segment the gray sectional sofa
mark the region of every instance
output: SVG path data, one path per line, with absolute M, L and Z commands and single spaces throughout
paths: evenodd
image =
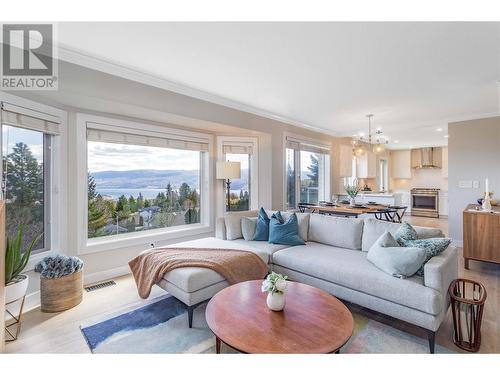
M 171 247 L 195 247 L 233 248 L 255 252 L 269 265 L 269 269 L 287 275 L 291 280 L 305 283 L 322 289 L 341 299 L 410 323 L 425 329 L 429 336 L 430 351 L 434 353 L 434 337 L 449 308 L 448 287 L 458 274 L 457 251 L 452 245 L 438 256 L 434 257 L 424 266 L 424 277 L 416 276 L 405 279 L 396 278 L 385 273 L 377 268 L 367 260 L 367 251 L 376 240 L 387 230 L 394 234 L 401 225 L 380 221 L 372 218 L 360 219 L 335 217 L 316 214 L 298 213 L 299 233 L 306 241 L 306 245 L 291 247 L 284 245 L 276 245 L 261 241 L 247 241 L 242 238 L 241 225 L 241 217 L 257 216 L 257 211 L 227 213 L 224 218 L 217 219 L 216 237 L 186 242 Z M 216 293 L 229 285 L 224 278 L 212 270 L 200 268 L 180 268 L 167 273 L 159 285 L 188 306 L 190 327 L 192 323 L 192 311 L 198 305 L 209 299 Z M 433 228 L 415 227 L 420 238 L 442 237 L 443 233 L 438 229 Z

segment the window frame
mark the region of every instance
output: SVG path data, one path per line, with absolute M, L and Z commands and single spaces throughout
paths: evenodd
M 209 182 L 212 175 L 212 170 L 210 162 L 212 151 L 213 138 L 210 134 L 182 130 L 170 127 L 136 122 L 108 117 L 97 116 L 84 113 L 76 113 L 77 149 L 77 190 L 78 198 L 77 211 L 86 213 L 78 215 L 77 230 L 77 254 L 88 254 L 106 251 L 117 250 L 132 246 L 156 246 L 156 242 L 213 232 L 214 228 L 214 221 L 211 214 L 211 187 Z M 155 135 L 162 134 L 166 137 L 170 137 L 189 140 L 194 138 L 208 144 L 208 151 L 200 151 L 200 206 L 201 214 L 200 223 L 175 226 L 144 231 L 92 238 L 88 238 L 88 202 L 87 183 L 88 161 L 87 142 L 87 123 L 99 124 L 108 129 L 116 129 L 117 133 L 121 129 L 126 129 L 128 133 L 146 134 L 150 132 Z
M 319 193 L 322 189 L 324 198 L 327 202 L 330 198 L 331 190 L 331 162 L 332 152 L 331 143 L 322 142 L 312 138 L 305 137 L 291 133 L 285 132 L 283 136 L 283 206 L 286 210 L 297 209 L 297 207 L 288 207 L 287 196 L 288 183 L 287 182 L 287 149 L 292 149 L 287 146 L 287 142 L 291 140 L 294 142 L 305 145 L 308 149 L 294 149 L 295 190 L 295 197 L 296 205 L 301 202 L 300 197 L 301 179 L 300 175 L 301 171 L 301 151 L 315 152 L 310 149 L 311 147 L 321 149 L 327 149 L 330 151 L 321 153 L 325 156 L 325 163 L 323 175 L 324 183 L 322 187 L 318 186 L 318 201 L 322 200 Z
M 228 136 L 217 136 L 217 161 L 223 161 L 227 160 L 223 151 L 223 145 L 240 146 L 245 145 L 245 146 L 250 144 L 253 150 L 253 154 L 249 158 L 249 187 L 250 199 L 249 210 L 255 210 L 259 208 L 258 160 L 259 153 L 258 146 L 258 138 L 254 137 Z M 223 216 L 226 212 L 226 201 L 225 192 L 221 180 L 215 180 L 217 196 L 217 216 Z
M 30 110 L 43 113 L 56 118 L 59 120 L 59 135 L 50 135 L 44 132 L 44 158 L 48 158 L 48 172 L 44 166 L 44 200 L 47 207 L 44 211 L 44 216 L 46 216 L 44 232 L 49 231 L 49 241 L 45 241 L 44 248 L 33 252 L 24 271 L 32 271 L 37 263 L 46 256 L 51 256 L 59 254 L 66 254 L 68 249 L 67 245 L 68 241 L 67 232 L 67 220 L 62 218 L 68 218 L 67 201 L 67 157 L 68 153 L 67 136 L 67 132 L 68 116 L 66 111 L 0 91 L 0 101 L 9 103 Z M 3 154 L 3 142 L 0 142 L 0 150 Z M 3 166 L 0 162 L 0 174 Z M 48 137 L 51 142 L 45 142 Z M 45 178 L 47 173 L 48 179 Z

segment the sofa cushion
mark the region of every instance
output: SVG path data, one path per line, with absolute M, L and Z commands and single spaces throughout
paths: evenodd
M 361 244 L 363 228 L 363 219 L 345 218 L 316 214 L 312 214 L 310 220 L 308 240 L 328 245 L 349 249 L 357 250 L 361 249 Z
M 283 211 L 285 212 L 281 212 L 281 214 L 284 220 L 286 220 L 294 213 L 296 214 L 298 222 L 299 230 L 299 235 L 304 241 L 308 241 L 308 236 L 310 221 L 310 213 L 304 213 L 289 211 Z M 277 211 L 270 210 L 266 210 L 267 213 L 269 217 L 273 217 L 271 216 L 277 212 Z
M 371 247 L 367 254 L 367 259 L 378 268 L 388 274 L 395 277 L 404 278 L 414 275 L 423 264 L 426 258 L 426 251 L 417 247 L 401 247 L 399 244 L 387 230 Z
M 241 226 L 243 238 L 248 241 L 254 240 L 253 239 L 255 234 L 257 222 L 257 218 L 255 217 L 242 217 L 241 220 Z
M 308 242 L 307 246 L 297 246 L 278 251 L 273 256 L 273 263 L 280 266 L 296 271 L 370 295 L 405 306 L 434 315 L 440 314 L 443 304 L 442 296 L 437 290 L 423 286 L 423 277 L 415 276 L 405 279 L 399 279 L 382 272 L 367 260 L 365 252 L 355 251 L 312 242 Z
M 259 212 L 255 210 L 253 211 L 249 211 L 229 212 L 225 214 L 226 238 L 229 240 L 234 240 L 242 237 L 241 224 L 241 217 L 256 217 Z
M 199 267 L 185 267 L 178 268 L 166 273 L 162 278 L 167 281 L 186 292 L 193 292 L 225 280 L 221 275 L 211 269 Z M 254 252 L 267 264 L 269 260 L 269 256 L 267 252 L 254 246 L 248 246 L 246 241 L 243 240 L 227 241 L 211 237 L 174 244 L 166 247 L 197 248 L 206 248 L 229 249 L 244 250 Z
M 389 231 L 393 235 L 395 235 L 396 231 L 400 228 L 401 224 L 396 223 L 392 223 L 383 221 L 372 218 L 364 218 L 364 223 L 362 239 L 362 250 L 367 252 L 370 248 L 375 242 L 385 231 Z M 418 239 L 444 237 L 443 233 L 440 229 L 436 228 L 430 228 L 414 226 L 413 228 L 417 231 Z
M 246 241 L 243 239 L 239 239 L 234 241 L 237 244 L 254 250 L 254 251 L 267 254 L 268 258 L 267 259 L 267 263 L 272 263 L 272 255 L 276 252 L 290 247 L 289 245 L 277 244 L 273 244 L 268 242 L 260 241 Z

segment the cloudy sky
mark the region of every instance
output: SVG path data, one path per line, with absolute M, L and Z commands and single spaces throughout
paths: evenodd
M 192 151 L 140 146 L 126 145 L 88 141 L 88 168 L 90 172 L 132 170 L 148 169 L 157 170 L 199 170 L 200 156 L 198 151 Z

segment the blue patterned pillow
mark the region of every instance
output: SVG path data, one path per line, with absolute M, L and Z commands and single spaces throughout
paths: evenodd
M 423 264 L 417 272 L 416 274 L 420 276 L 424 276 L 424 265 L 433 257 L 438 255 L 444 251 L 448 247 L 451 242 L 451 238 L 430 238 L 428 239 L 423 239 L 405 240 L 403 246 L 408 247 L 415 247 L 423 249 L 426 251 L 426 258 Z
M 398 228 L 398 229 L 394 235 L 394 237 L 398 243 L 402 246 L 406 246 L 404 243 L 409 240 L 416 240 L 418 239 L 418 235 L 416 231 L 409 223 L 405 222 Z
M 267 214 L 263 208 L 261 207 L 259 211 L 255 233 L 253 239 L 253 240 L 258 241 L 268 241 L 269 239 L 269 226 L 270 220 Z
M 304 245 L 305 243 L 303 239 L 299 235 L 298 230 L 299 232 L 297 215 L 294 212 L 285 222 L 280 212 L 279 211 L 272 215 L 270 220 L 269 231 L 269 243 L 278 244 L 290 245 L 291 246 Z

